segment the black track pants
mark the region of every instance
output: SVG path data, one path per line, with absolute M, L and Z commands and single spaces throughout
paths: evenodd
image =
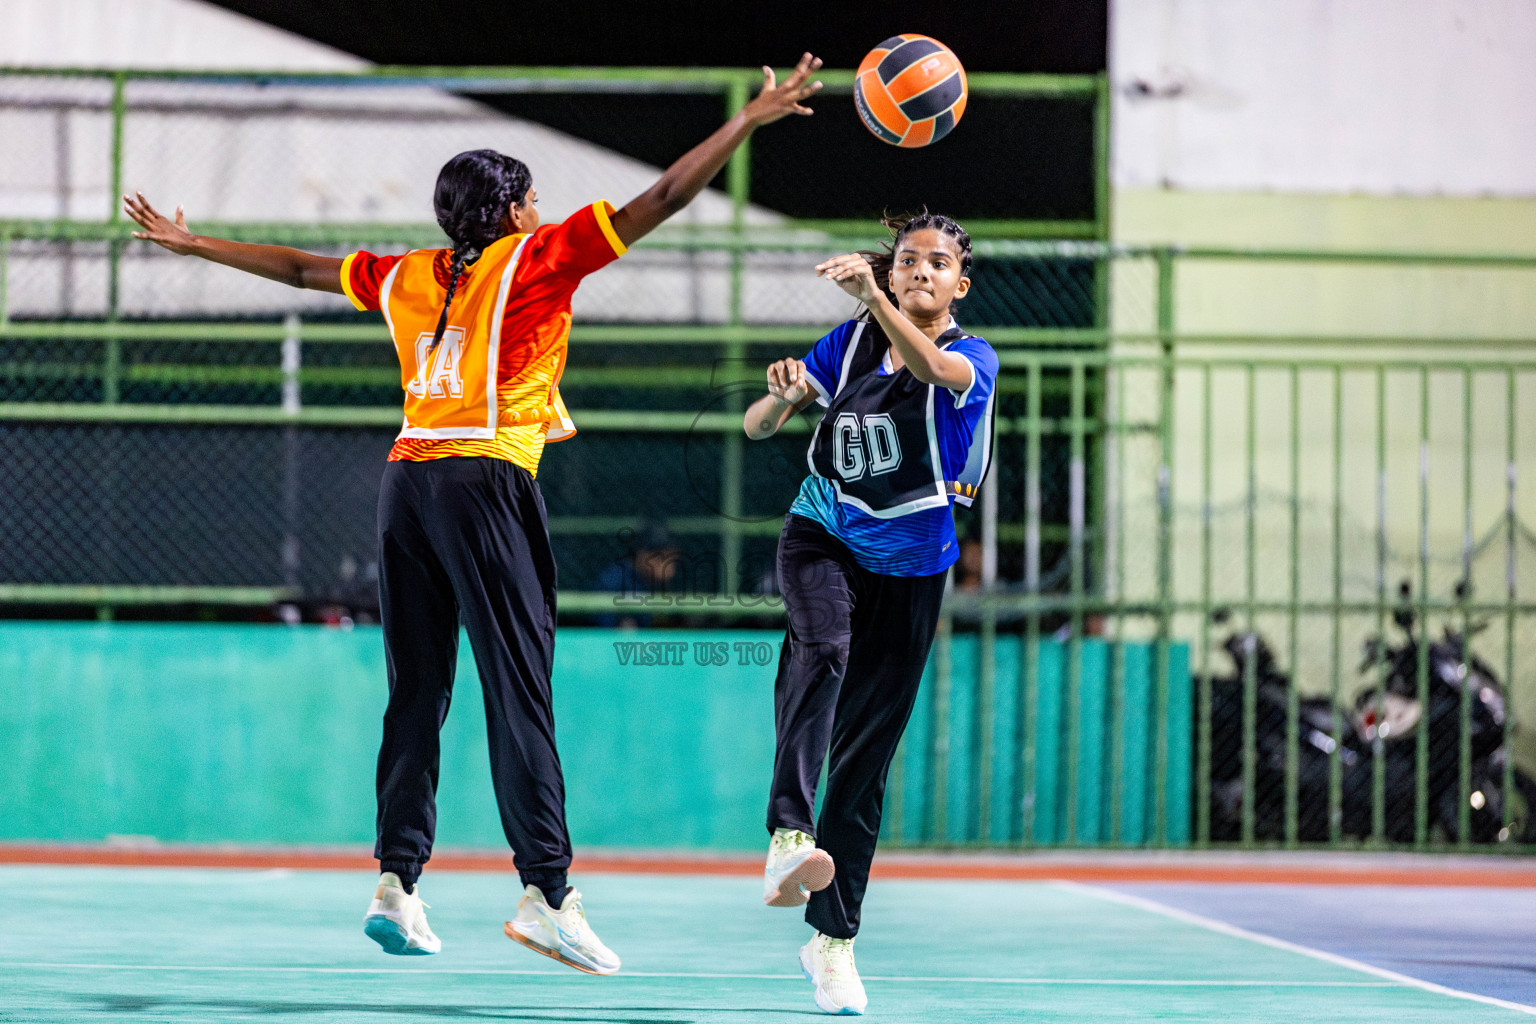
M 431 461 L 387 463 L 382 481 L 378 511 L 381 614 L 388 667 L 389 695 L 377 772 L 377 857 L 383 869 L 413 882 L 430 855 L 435 829 L 440 729 L 449 708 L 461 621 L 471 643 L 484 694 L 492 777 L 503 827 L 523 882 L 551 892 L 563 888 L 572 853 L 565 820 L 563 776 L 555 742 L 551 697 L 556 575 L 542 494 L 530 473 L 508 461 L 485 458 L 446 458 Z
M 775 687 L 777 748 L 767 821 L 768 829 L 791 828 L 811 833 L 835 861 L 834 884 L 811 896 L 805 920 L 823 934 L 849 939 L 858 932 L 861 906 L 878 837 L 887 772 L 910 716 L 937 625 L 946 574 L 916 577 L 884 576 L 859 566 L 845 545 L 812 520 L 793 514 L 787 516 L 779 544 L 778 569 L 789 620 Z M 812 824 L 816 785 L 830 747 L 829 776 L 818 823 Z

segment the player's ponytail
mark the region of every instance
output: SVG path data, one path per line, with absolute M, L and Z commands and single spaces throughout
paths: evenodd
M 461 153 L 449 160 L 440 171 L 434 192 L 434 207 L 438 223 L 453 244 L 445 303 L 434 333 L 431 349 L 435 350 L 446 330 L 449 309 L 457 290 L 460 278 L 486 247 L 507 234 L 508 210 L 514 201 L 521 204 L 532 183 L 531 172 L 521 161 L 492 150 L 476 150 Z
M 971 236 L 951 217 L 931 213 L 925 208 L 918 213 L 905 215 L 885 214 L 881 221 L 892 237 L 877 250 L 859 250 L 870 264 L 876 281 L 894 305 L 896 298 L 890 284 L 890 277 L 894 264 L 894 255 L 901 239 L 913 231 L 930 228 L 953 239 L 959 259 L 961 276 L 967 276 L 973 262 Z M 864 319 L 873 318 L 867 307 L 858 315 Z M 950 308 L 952 313 L 957 309 L 958 303 L 952 300 Z

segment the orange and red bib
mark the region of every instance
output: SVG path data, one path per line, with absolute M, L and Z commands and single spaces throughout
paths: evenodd
M 494 439 L 498 427 L 547 423 L 546 440 L 560 440 L 575 433 L 557 387 L 561 365 L 554 367 L 545 400 L 502 409 L 495 380 L 502 341 L 503 311 L 528 235 L 512 235 L 494 242 L 465 274 L 455 294 L 441 341 L 434 348 L 432 341 L 446 292 L 434 277 L 435 250 L 419 250 L 404 255 L 382 283 L 380 304 L 397 351 L 404 395 L 404 423 L 399 437 L 429 439 Z

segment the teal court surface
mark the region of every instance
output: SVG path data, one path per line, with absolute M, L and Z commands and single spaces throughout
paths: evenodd
M 798 913 L 761 907 L 758 879 L 702 875 L 576 874 L 591 921 L 624 961 L 622 974 L 605 978 L 585 976 L 541 959 L 501 935 L 519 893 L 514 875 L 440 871 L 423 877 L 422 892 L 445 951 L 430 958 L 387 957 L 362 934 L 361 921 L 375 881 L 368 872 L 114 867 L 0 866 L 0 887 L 7 895 L 0 951 L 0 1022 L 445 1021 L 695 1022 L 794 1021 L 821 1018 L 795 961 L 808 932 Z M 1043 881 L 877 880 L 871 887 L 856 953 L 870 995 L 869 1020 L 909 1022 L 1374 1022 L 1453 1024 L 1530 1020 L 1536 948 L 1530 941 L 1536 890 L 1423 889 L 1412 895 L 1401 921 L 1441 957 L 1410 978 L 1399 969 L 1423 958 L 1370 945 L 1391 942 L 1390 890 L 1264 886 L 1093 886 Z M 1319 909 L 1335 920 L 1359 921 L 1369 934 L 1319 933 L 1320 942 L 1376 957 L 1377 967 L 1308 945 L 1306 919 Z M 1500 998 L 1487 994 L 1492 983 L 1445 958 L 1448 951 L 1504 971 Z M 1485 905 L 1502 923 L 1487 943 L 1467 933 Z M 1439 970 L 1485 991 L 1471 994 L 1423 980 Z

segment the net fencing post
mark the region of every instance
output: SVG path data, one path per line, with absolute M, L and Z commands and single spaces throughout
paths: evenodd
M 1202 372 L 1202 422 L 1201 513 L 1201 565 L 1202 569 L 1199 673 L 1198 756 L 1196 767 L 1196 845 L 1205 846 L 1210 843 L 1213 755 L 1211 644 L 1211 626 L 1213 591 L 1212 485 L 1213 469 L 1213 436 L 1214 430 L 1212 365 L 1207 361 Z
M 1463 641 L 1461 664 L 1463 673 L 1459 709 L 1460 716 L 1458 733 L 1459 753 L 1457 769 L 1458 845 L 1469 849 L 1471 842 L 1471 783 L 1472 755 L 1471 744 L 1472 688 L 1468 683 L 1472 666 L 1470 646 L 1474 623 L 1466 605 L 1471 599 L 1473 536 L 1473 419 L 1472 412 L 1473 376 L 1471 366 L 1462 366 L 1463 438 L 1463 501 L 1462 586 L 1459 590 L 1459 599 L 1463 605 L 1461 623 Z
M 1387 504 L 1387 410 L 1386 367 L 1379 364 L 1376 369 L 1376 533 L 1377 635 L 1385 651 L 1386 640 Z M 1384 719 L 1386 686 L 1388 677 L 1388 658 L 1377 658 L 1376 688 L 1374 713 L 1375 729 L 1372 739 L 1372 812 L 1371 837 L 1374 844 L 1384 844 L 1386 837 L 1386 750 L 1380 725 Z
M 126 73 L 119 71 L 112 76 L 110 171 L 111 190 L 109 196 L 108 221 L 115 230 L 122 222 L 121 196 L 123 187 L 124 132 L 126 108 Z M 113 324 L 120 319 L 121 309 L 120 282 L 121 264 L 124 242 L 118 231 L 113 230 L 108 246 L 108 279 L 107 320 Z M 106 404 L 114 404 L 118 401 L 121 357 L 121 340 L 113 334 L 105 340 L 103 375 L 103 394 Z
M 1083 697 L 1083 674 L 1082 670 L 1085 591 L 1086 474 L 1085 469 L 1086 395 L 1086 368 L 1082 359 L 1075 359 L 1070 368 L 1069 540 L 1070 630 L 1068 642 L 1065 712 L 1066 718 L 1066 752 L 1065 821 L 1062 837 L 1066 845 L 1078 845 L 1080 825 L 1078 811 L 1081 787 L 1081 760 Z
M 1505 736 L 1512 736 L 1518 725 L 1515 695 L 1515 641 L 1517 586 L 1516 579 L 1516 543 L 1519 530 L 1516 513 L 1517 479 L 1517 382 L 1515 369 L 1506 370 L 1506 507 L 1505 624 L 1506 630 L 1504 667 L 1507 698 L 1506 705 Z M 1502 834 L 1507 836 L 1515 824 L 1513 805 L 1515 775 L 1512 741 L 1506 740 L 1511 746 L 1510 756 L 1505 758 L 1502 778 L 1503 811 Z M 1527 833 L 1531 831 L 1528 818 L 1536 811 L 1536 807 L 1527 806 Z
M 1418 614 L 1417 628 L 1419 644 L 1416 688 L 1419 704 L 1424 716 L 1416 737 L 1415 792 L 1414 809 L 1414 845 L 1422 849 L 1428 842 L 1429 725 L 1430 721 L 1428 596 L 1430 546 L 1429 529 L 1430 411 L 1430 374 L 1427 364 L 1420 367 L 1420 435 L 1418 476 L 1420 507 Z
M 1245 637 L 1242 679 L 1242 795 L 1241 840 L 1244 845 L 1252 845 L 1256 839 L 1258 743 L 1258 689 L 1257 668 L 1258 652 L 1256 616 L 1257 555 L 1256 518 L 1257 492 L 1257 419 L 1256 366 L 1251 360 L 1245 364 L 1245 453 L 1246 487 L 1244 499 L 1245 599 Z
M 1290 410 L 1289 433 L 1290 570 L 1288 612 L 1288 660 L 1292 681 L 1287 691 L 1285 714 L 1284 833 L 1286 846 L 1293 847 L 1299 843 L 1299 718 L 1300 710 L 1298 689 L 1299 681 L 1298 661 L 1300 620 L 1299 615 L 1300 593 L 1300 402 L 1300 368 L 1293 362 L 1289 372 Z
M 1328 790 L 1328 834 L 1330 843 L 1337 844 L 1343 839 L 1343 755 L 1342 670 L 1343 565 L 1344 439 L 1343 369 L 1337 365 L 1333 368 L 1333 498 L 1332 521 L 1332 624 L 1330 678 L 1331 736 L 1333 748 L 1330 752 Z
M 302 503 L 299 428 L 294 421 L 283 428 L 283 480 L 282 507 L 284 531 L 280 555 L 283 581 L 286 587 L 297 589 L 300 584 L 302 561 L 300 518 Z M 302 408 L 302 399 L 300 375 L 302 363 L 302 326 L 298 313 L 290 312 L 284 319 L 285 335 L 281 345 L 282 407 L 284 414 L 297 420 Z
M 744 360 L 746 349 L 741 340 L 741 329 L 744 324 L 743 289 L 745 246 L 745 215 L 750 195 L 750 136 L 733 153 L 727 165 L 727 182 L 731 205 L 731 252 L 728 320 L 731 328 L 723 351 L 728 366 Z M 742 431 L 726 431 L 722 439 L 721 508 L 720 527 L 721 549 L 721 577 L 719 584 L 722 594 L 734 594 L 733 582 L 740 570 L 742 542 L 744 439 Z M 727 117 L 732 117 L 750 101 L 748 78 L 738 75 L 731 79 L 726 91 Z M 743 396 L 739 389 L 732 389 L 724 400 L 727 413 L 744 413 Z
M 1030 602 L 1021 649 L 1020 688 L 1017 719 L 1020 736 L 1019 793 L 1018 798 L 1019 836 L 1021 844 L 1032 845 L 1037 840 L 1037 743 L 1039 700 L 1039 657 L 1041 633 L 1041 531 L 1042 507 L 1041 490 L 1042 456 L 1041 431 L 1043 377 L 1040 359 L 1037 355 L 1029 362 L 1026 383 L 1026 418 L 1025 517 L 1025 590 Z
M 982 600 L 979 631 L 975 734 L 973 748 L 976 752 L 975 791 L 972 802 L 976 821 L 975 838 L 985 842 L 991 839 L 991 811 L 993 780 L 997 639 L 997 608 L 991 599 L 997 581 L 997 530 L 998 524 L 997 473 L 989 472 L 983 482 L 978 497 L 980 508 L 982 555 L 981 578 Z
M 1167 841 L 1167 781 L 1169 758 L 1168 740 L 1171 660 L 1172 542 L 1172 481 L 1175 379 L 1174 375 L 1175 319 L 1175 251 L 1167 246 L 1157 250 L 1157 316 L 1161 364 L 1159 398 L 1159 463 L 1157 471 L 1157 621 L 1155 659 L 1155 712 L 1152 719 L 1155 748 L 1153 781 L 1154 819 L 1151 835 L 1155 846 Z

